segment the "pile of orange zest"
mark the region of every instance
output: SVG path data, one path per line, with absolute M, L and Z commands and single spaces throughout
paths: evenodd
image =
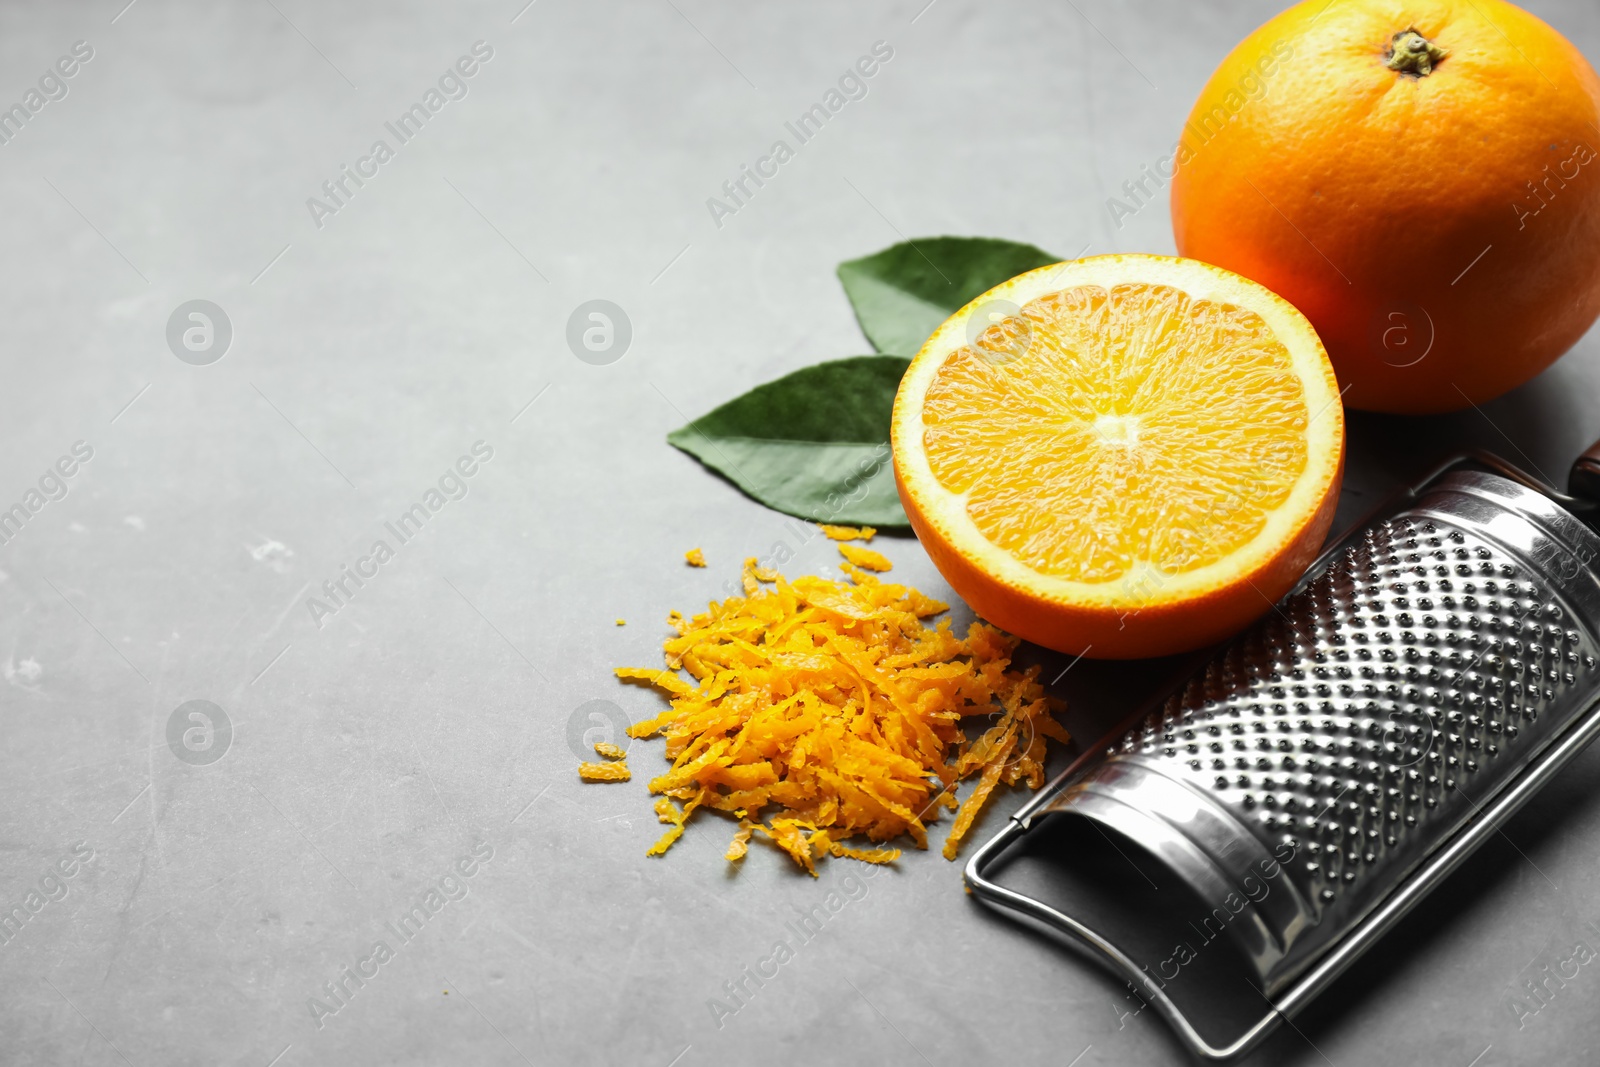
M 625 781 L 631 780 L 631 774 L 625 759 L 626 753 L 624 749 L 614 744 L 602 741 L 594 743 L 595 752 L 609 762 L 581 762 L 579 766 L 579 775 L 582 780 L 600 782 Z
M 756 835 L 779 847 L 812 875 L 824 855 L 884 864 L 900 857 L 898 848 L 854 848 L 841 843 L 859 835 L 879 844 L 906 834 L 918 848 L 927 848 L 927 823 L 956 806 L 957 782 L 976 777 L 979 783 L 960 809 L 943 851 L 951 859 L 996 785 L 1023 782 L 1035 790 L 1043 784 L 1047 739 L 1068 740 L 1051 713 L 1062 706 L 1038 684 L 1038 668 L 1010 670 L 1016 639 L 977 621 L 962 640 L 953 635 L 947 619 L 930 628 L 922 620 L 946 611 L 946 605 L 844 562 L 850 582 L 803 576 L 791 582 L 750 560 L 742 567 L 746 597 L 729 597 L 689 620 L 675 612 L 669 618 L 678 635 L 665 642 L 666 669 L 618 668 L 618 678 L 652 685 L 672 697 L 669 709 L 628 729 L 636 739 L 665 734 L 670 770 L 649 782 L 659 819 L 671 827 L 649 852 L 660 856 L 680 837 L 690 816 L 702 806 L 741 820 L 725 856 L 739 861 Z M 976 717 L 993 718 L 994 724 L 969 744 L 961 722 Z
M 855 540 L 870 541 L 877 532 L 875 528 L 869 527 L 857 527 L 823 524 L 818 524 L 825 536 L 836 541 L 851 541 Z
M 841 555 L 854 566 L 877 572 L 888 572 L 892 567 L 892 563 L 883 555 L 875 551 L 846 543 L 837 545 Z
M 701 547 L 696 547 L 685 553 L 685 560 L 690 566 L 704 568 L 706 564 Z

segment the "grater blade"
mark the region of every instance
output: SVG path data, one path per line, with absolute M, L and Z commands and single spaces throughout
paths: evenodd
M 1171 1021 L 1192 1052 L 1219 1060 L 1241 1054 L 1313 997 L 1600 729 L 1595 707 L 1600 687 L 1600 585 L 1591 566 L 1600 554 L 1600 536 L 1545 494 L 1498 474 L 1460 471 L 1442 476 L 1405 507 L 1354 532 L 1323 556 L 1289 596 L 1112 739 L 1073 765 L 973 858 L 966 874 L 975 896 L 1068 933 L 1123 975 Z M 1205 904 L 1201 933 L 1229 938 L 1249 964 L 1253 983 L 1276 1009 L 1229 1047 L 1205 1042 L 1166 995 L 1160 975 L 1082 923 L 986 879 L 985 866 L 1040 819 L 1078 815 L 1137 844 Z

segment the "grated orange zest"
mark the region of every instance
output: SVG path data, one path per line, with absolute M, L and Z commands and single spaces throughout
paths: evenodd
M 602 741 L 594 743 L 593 747 L 598 755 L 608 759 L 624 759 L 626 754 L 624 749 L 612 743 Z
M 698 797 L 690 799 L 681 810 L 668 797 L 663 797 L 654 805 L 660 821 L 671 824 L 671 828 L 647 851 L 647 855 L 661 855 L 682 835 L 686 821 L 700 801 Z
M 707 565 L 701 548 L 697 547 L 685 552 L 685 559 L 689 566 L 704 568 Z
M 876 529 L 869 526 L 865 527 L 858 527 L 824 524 L 818 524 L 821 531 L 830 539 L 836 541 L 851 541 L 855 540 L 870 541 L 876 533 Z
M 747 822 L 741 821 L 740 827 L 729 845 L 724 858 L 730 861 L 736 861 L 742 859 L 748 851 L 748 844 L 756 828 Z
M 608 782 L 627 781 L 631 779 L 631 773 L 624 759 L 610 762 L 581 762 L 578 769 L 580 778 L 586 781 L 597 782 Z
M 659 819 L 670 827 L 648 852 L 660 856 L 681 836 L 691 815 L 702 806 L 741 821 L 725 856 L 738 861 L 758 834 L 815 876 L 817 860 L 830 856 L 875 863 L 895 862 L 899 848 L 860 849 L 841 843 L 856 836 L 881 844 L 906 835 L 919 848 L 927 848 L 927 825 L 958 806 L 953 793 L 960 781 L 976 777 L 978 784 L 958 812 L 943 853 L 952 858 L 998 784 L 1042 785 L 1047 739 L 1066 740 L 1067 733 L 1051 715 L 1063 706 L 1038 681 L 1039 667 L 1013 671 L 1010 661 L 1018 640 L 978 621 L 959 639 L 945 619 L 930 627 L 922 622 L 948 606 L 908 587 L 890 584 L 847 562 L 848 582 L 808 576 L 790 581 L 748 559 L 740 572 L 747 595 L 727 598 L 692 618 L 669 616 L 676 634 L 663 645 L 668 669 L 618 668 L 618 678 L 650 684 L 671 696 L 670 707 L 628 729 L 635 739 L 664 735 L 670 768 L 649 782 Z M 995 723 L 969 744 L 963 722 L 989 716 Z M 680 666 L 695 684 L 675 673 Z
M 892 563 L 884 556 L 876 551 L 845 543 L 840 543 L 838 548 L 842 556 L 853 566 L 876 572 L 888 572 L 892 567 Z
M 623 680 L 643 681 L 650 685 L 662 689 L 675 696 L 687 695 L 693 693 L 694 689 L 688 685 L 670 669 L 630 668 L 617 668 L 614 673 Z
M 830 848 L 830 854 L 836 856 L 850 858 L 874 864 L 884 864 L 893 862 L 899 858 L 902 850 L 893 848 L 883 849 L 857 849 L 834 842 Z

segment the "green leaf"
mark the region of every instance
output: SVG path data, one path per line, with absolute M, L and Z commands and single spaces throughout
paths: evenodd
M 959 308 L 997 285 L 1028 270 L 1060 262 L 1061 258 L 1031 245 L 991 238 L 946 237 L 903 242 L 867 257 L 841 263 L 836 270 L 866 336 L 878 351 L 913 355 L 932 332 Z
M 668 441 L 729 480 L 748 495 L 771 508 L 801 518 L 830 523 L 895 527 L 908 525 L 894 482 L 890 444 L 892 401 L 909 360 L 893 356 L 860 356 L 814 365 L 759 386 L 668 435 Z

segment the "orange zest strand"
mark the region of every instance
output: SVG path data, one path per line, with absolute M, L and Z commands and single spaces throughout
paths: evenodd
M 607 762 L 581 762 L 578 769 L 580 778 L 586 781 L 597 782 L 610 782 L 627 781 L 631 779 L 631 773 L 624 759 Z
M 892 567 L 892 563 L 883 555 L 873 550 L 846 543 L 837 545 L 841 555 L 853 566 L 876 572 L 888 572 Z
M 849 541 L 858 540 L 870 542 L 877 531 L 872 527 L 857 527 L 823 524 L 818 526 L 827 538 L 836 541 Z

